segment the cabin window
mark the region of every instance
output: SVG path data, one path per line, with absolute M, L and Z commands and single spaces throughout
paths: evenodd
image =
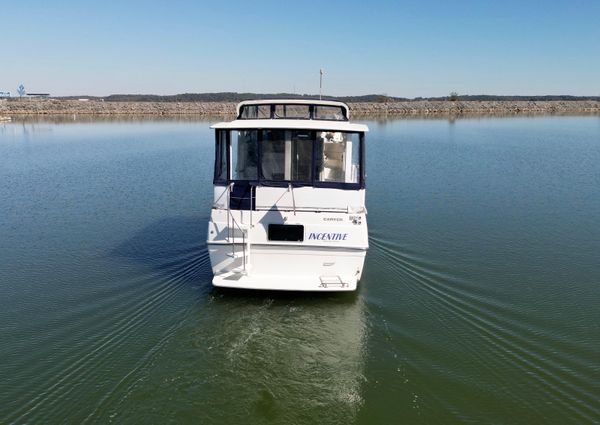
M 361 170 L 362 158 L 361 143 L 362 133 L 327 131 L 280 129 L 248 129 L 244 130 L 217 130 L 215 169 L 215 181 L 263 181 L 275 186 L 287 186 L 288 182 L 325 187 L 338 187 L 343 188 L 345 184 L 357 185 L 362 183 Z
M 291 131 L 291 135 L 290 176 L 290 180 L 305 182 L 311 181 L 312 177 L 312 144 L 313 146 L 312 136 L 313 132 L 307 131 Z
M 315 105 L 296 103 L 282 103 L 280 104 L 247 104 L 240 107 L 238 119 L 269 119 L 273 118 L 288 119 L 312 119 L 321 120 L 344 121 L 348 120 L 346 108 L 338 105 L 325 105 L 313 104 Z
M 216 147 L 215 170 L 214 179 L 217 181 L 221 180 L 222 181 L 227 180 L 228 176 L 227 171 L 227 131 L 223 130 L 216 131 Z
M 271 116 L 271 104 L 265 105 L 248 105 L 244 106 L 241 110 L 240 119 L 269 119 Z
M 355 133 L 321 131 L 323 132 L 317 132 L 316 143 L 316 149 L 317 181 L 326 182 L 351 183 L 359 183 L 360 173 L 360 139 L 359 134 Z
M 286 180 L 286 163 L 285 159 L 286 155 L 286 148 L 285 131 L 277 130 L 263 130 L 262 145 L 262 160 L 261 169 L 262 173 L 261 177 L 266 180 Z
M 300 104 L 284 104 L 282 105 L 275 105 L 275 118 L 298 119 L 310 119 L 310 105 Z
M 268 241 L 289 241 L 296 242 L 304 240 L 304 225 L 292 225 L 272 224 L 268 224 Z
M 257 168 L 258 162 L 258 143 L 256 130 L 239 130 L 231 132 L 232 180 L 257 180 L 258 176 Z
M 331 120 L 342 121 L 346 120 L 343 108 L 338 106 L 331 106 L 315 105 L 314 110 L 314 119 L 323 120 Z
M 261 178 L 266 180 L 281 181 L 291 181 L 310 182 L 312 178 L 311 168 L 312 164 L 312 131 L 284 130 L 264 130 L 262 133 L 262 151 Z

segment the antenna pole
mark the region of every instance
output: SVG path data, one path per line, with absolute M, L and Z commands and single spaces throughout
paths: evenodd
M 323 69 L 320 69 L 320 85 L 319 96 L 319 100 L 323 99 L 322 98 L 322 85 L 323 73 Z

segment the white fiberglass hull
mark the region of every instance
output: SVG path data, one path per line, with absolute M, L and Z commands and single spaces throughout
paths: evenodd
M 232 254 L 232 246 L 223 244 L 209 244 L 209 252 L 214 274 L 213 285 L 220 287 L 273 290 L 310 291 L 355 291 L 363 269 L 366 250 L 319 247 L 251 245 L 251 261 L 247 261 L 245 273 L 243 269 L 243 255 L 241 245 L 235 246 L 236 255 Z
M 232 216 L 240 226 L 235 233 L 227 229 L 234 227 L 231 220 L 227 221 L 227 210 L 213 208 L 209 225 L 207 244 L 214 276 L 213 285 L 219 287 L 272 290 L 307 291 L 355 291 L 362 274 L 368 243 L 366 220 L 365 214 L 303 212 L 267 211 L 231 211 Z M 273 241 L 268 238 L 268 224 L 302 224 L 304 231 L 303 241 Z

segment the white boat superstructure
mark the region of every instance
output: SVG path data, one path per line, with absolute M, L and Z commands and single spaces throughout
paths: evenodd
M 348 106 L 340 102 L 308 100 L 259 100 L 239 103 L 237 120 L 211 125 L 216 132 L 215 147 L 214 197 L 208 229 L 207 243 L 214 275 L 213 285 L 221 287 L 274 290 L 323 291 L 354 291 L 361 277 L 368 244 L 365 199 L 364 135 L 369 130 L 365 125 L 349 123 Z

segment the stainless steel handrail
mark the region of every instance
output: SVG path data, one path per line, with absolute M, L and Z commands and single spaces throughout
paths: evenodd
M 228 235 L 228 239 L 231 243 L 232 249 L 232 256 L 235 260 L 235 230 L 233 226 L 230 226 L 230 222 L 238 228 L 242 234 L 242 239 L 243 269 L 246 273 L 246 233 L 244 229 L 239 225 L 233 216 L 230 206 L 231 196 L 232 191 L 234 184 L 233 182 L 228 186 L 229 198 L 227 204 L 227 217 Z
M 292 184 L 290 183 L 288 187 L 288 190 L 291 192 L 293 205 L 293 211 L 294 215 L 296 215 L 296 211 L 295 198 Z

